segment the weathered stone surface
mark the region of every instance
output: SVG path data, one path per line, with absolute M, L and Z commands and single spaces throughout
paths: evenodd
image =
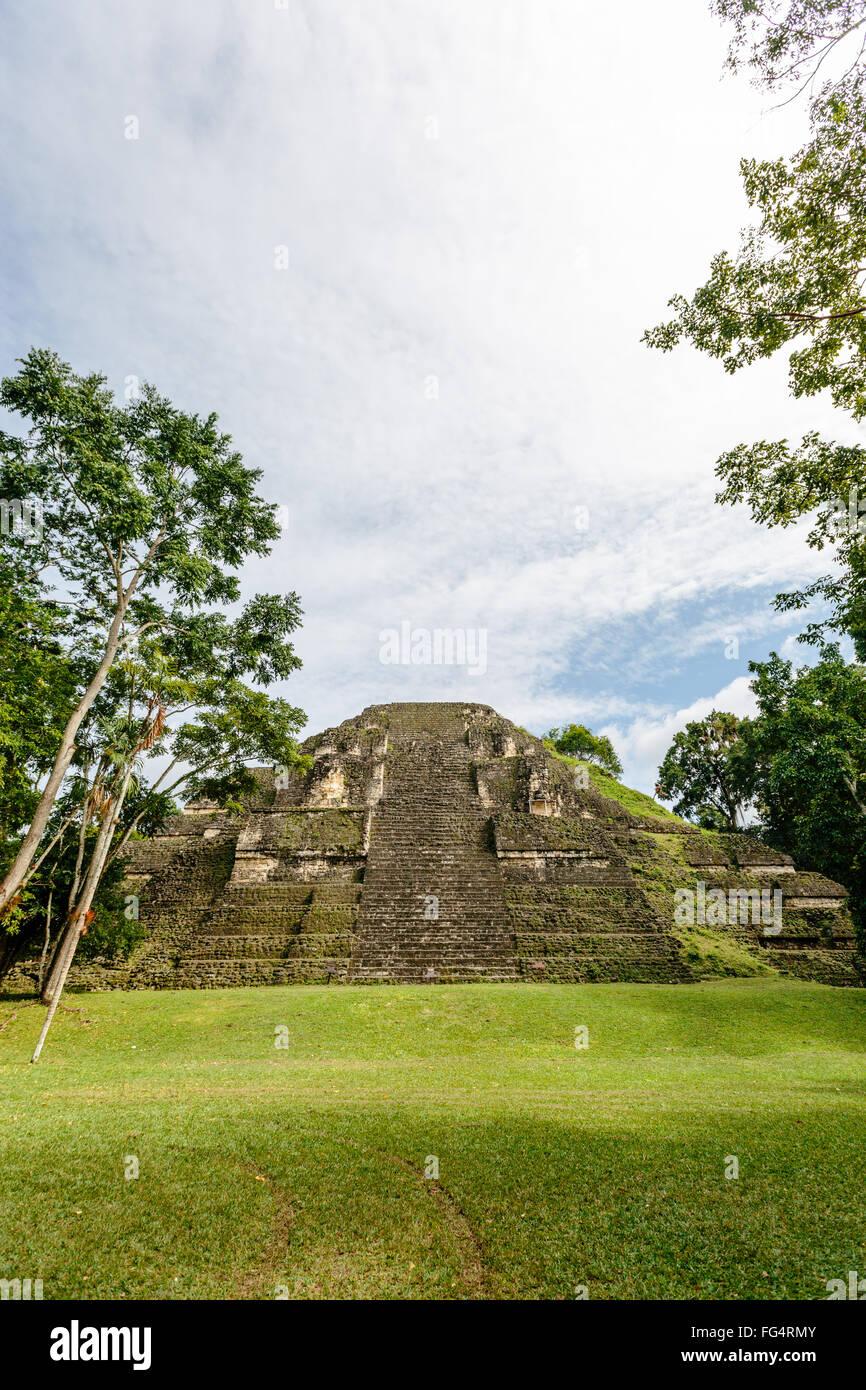
M 743 836 L 709 834 L 671 818 L 632 815 L 621 805 L 575 779 L 573 768 L 550 754 L 542 743 L 481 704 L 376 705 L 304 745 L 314 760 L 311 773 L 275 776 L 273 769 L 256 769 L 259 788 L 243 815 L 234 818 L 205 803 L 187 807 L 158 839 L 134 843 L 128 859 L 129 892 L 137 893 L 148 938 L 127 963 L 75 966 L 71 983 L 94 988 L 210 987 L 299 982 L 419 982 L 518 980 L 671 982 L 695 978 L 674 927 L 674 895 L 681 888 L 781 894 L 782 920 L 771 928 L 735 917 L 724 930 L 736 944 L 783 972 L 832 984 L 856 984 L 854 940 L 843 888 L 813 873 L 798 873 L 790 858 Z M 19 968 L 21 982 L 36 969 L 32 961 Z

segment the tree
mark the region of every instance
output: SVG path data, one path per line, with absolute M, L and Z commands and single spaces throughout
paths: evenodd
M 759 714 L 743 729 L 744 755 L 754 771 L 754 789 L 763 838 L 795 856 L 799 865 L 828 875 L 847 886 L 861 944 L 866 945 L 866 689 L 866 668 L 845 661 L 836 645 L 828 645 L 815 665 L 796 669 L 774 652 L 766 662 L 750 663 Z
M 673 802 L 675 812 L 706 827 L 732 831 L 739 829 L 750 799 L 751 789 L 748 762 L 743 757 L 742 735 L 749 722 L 729 713 L 714 711 L 703 720 L 690 722 L 675 737 L 659 769 L 656 793 L 662 800 Z
M 57 804 L 49 828 L 53 843 L 20 897 L 13 919 L 4 923 L 5 930 L 0 936 L 0 981 L 26 952 L 41 948 L 38 990 L 40 994 L 74 900 L 76 872 L 80 872 L 78 857 L 80 846 L 89 856 L 99 828 L 92 824 L 86 827 L 82 846 L 75 823 L 62 830 L 61 821 L 67 811 L 65 794 Z M 86 930 L 79 941 L 77 955 L 114 958 L 127 956 L 146 932 L 135 912 L 130 912 L 128 897 L 124 889 L 124 863 L 119 857 L 102 872 L 93 897 Z
M 74 703 L 75 675 L 73 663 L 63 647 L 62 615 L 44 604 L 26 552 L 20 546 L 17 553 L 0 543 L 0 752 L 0 874 L 7 868 L 8 850 L 30 818 L 39 798 L 39 782 L 52 765 L 53 753 Z
M 14 501 L 39 498 L 44 512 L 41 533 L 29 546 L 28 560 L 34 573 L 61 583 L 50 599 L 66 615 L 67 637 L 86 658 L 71 709 L 53 751 L 51 766 L 12 864 L 0 884 L 0 912 L 20 889 L 33 862 L 74 755 L 79 731 L 123 650 L 143 633 L 168 633 L 210 608 L 233 604 L 239 597 L 238 567 L 248 555 L 266 553 L 279 532 L 274 508 L 255 494 L 260 472 L 246 467 L 227 435 L 218 432 L 214 414 L 204 418 L 181 411 L 146 384 L 137 398 L 118 406 L 100 375 L 78 376 L 52 351 L 32 349 L 20 362 L 19 373 L 0 382 L 0 404 L 30 423 L 25 437 L 0 434 L 0 496 Z M 288 675 L 295 664 L 290 649 L 258 655 L 248 649 L 236 673 L 267 668 L 273 678 Z M 262 603 L 249 614 L 252 634 Z M 5 536 L 4 547 L 16 545 L 16 536 Z
M 670 301 L 675 317 L 644 335 L 649 344 L 666 352 L 685 339 L 733 372 L 781 351 L 788 355 L 791 394 L 804 398 L 824 392 L 858 424 L 866 417 L 866 188 L 866 0 L 713 0 L 713 11 L 734 25 L 728 65 L 749 68 L 757 84 L 774 92 L 795 86 L 793 100 L 811 83 L 810 138 L 790 159 L 740 162 L 746 196 L 757 217 L 733 258 L 723 251 L 713 259 L 708 280 L 689 299 L 679 294 Z M 785 527 L 808 517 L 807 543 L 817 550 L 831 549 L 837 567 L 822 578 L 774 600 L 779 611 L 805 608 L 817 598 L 826 610 L 807 625 L 800 639 L 821 648 L 817 665 L 798 671 L 774 654 L 765 663 L 751 663 L 760 713 L 742 724 L 728 760 L 736 791 L 754 798 L 762 835 L 803 862 L 846 883 L 862 931 L 866 893 L 863 864 L 864 764 L 864 667 L 845 663 L 828 633 L 850 635 L 859 662 L 866 657 L 866 452 L 859 444 L 839 444 L 811 432 L 794 445 L 785 440 L 740 444 L 717 460 L 717 473 L 725 486 L 716 499 L 723 504 L 747 503 L 757 523 Z
M 96 891 L 133 833 L 179 788 L 215 797 L 239 809 L 238 797 L 258 786 L 245 763 L 251 758 L 288 764 L 300 762 L 295 736 L 305 716 L 286 701 L 249 688 L 231 674 L 252 660 L 258 681 L 268 684 L 273 663 L 281 665 L 288 654 L 299 665 L 283 635 L 296 624 L 296 599 L 286 607 L 260 597 L 232 624 L 221 614 L 202 615 L 162 636 L 142 639 L 140 651 L 121 662 L 105 685 L 123 688 L 115 715 L 98 732 L 100 745 L 85 762 L 85 792 L 78 824 L 79 843 L 65 926 L 41 992 L 49 1010 L 33 1059 L 37 1061 L 81 937 L 90 928 Z M 170 759 L 124 824 L 123 814 L 141 762 L 170 750 Z M 259 605 L 259 618 L 272 617 L 273 627 L 261 630 L 251 618 L 250 608 Z M 168 719 L 192 708 L 195 717 L 172 729 Z M 187 655 L 182 667 L 178 659 L 179 650 Z
M 190 658 L 181 678 L 176 662 L 166 660 L 166 641 L 158 656 L 154 639 L 142 645 L 146 650 L 121 665 L 127 688 L 112 719 L 98 732 L 102 742 L 98 754 L 91 748 L 83 799 L 86 811 L 78 818 L 78 834 L 83 837 L 91 820 L 100 828 L 89 854 L 82 851 L 70 901 L 68 933 L 70 948 L 75 939 L 74 924 L 84 920 L 103 871 L 115 863 L 133 834 L 159 827 L 176 793 L 205 795 L 232 809 L 241 809 L 239 798 L 258 787 L 246 764 L 252 759 L 289 765 L 300 761 L 295 737 L 305 718 L 285 700 L 251 689 L 232 677 L 227 669 L 238 652 L 237 626 L 214 614 L 208 622 L 214 644 L 200 646 L 197 666 L 193 664 L 193 641 L 183 641 Z M 45 1003 L 52 1000 L 64 963 L 62 944 L 43 988 Z M 140 764 L 159 757 L 165 764 L 148 789 L 137 784 Z M 131 791 L 135 793 L 130 815 L 124 816 Z M 191 707 L 195 717 L 174 724 Z M 270 643 L 275 649 L 281 640 L 275 630 Z M 174 637 L 191 638 L 190 631 Z
M 735 72 L 745 65 L 751 69 L 756 83 L 774 89 L 787 84 L 813 81 L 831 55 L 845 54 L 845 76 L 862 68 L 866 48 L 863 32 L 866 21 L 866 3 L 862 0 L 762 0 L 712 0 L 711 10 L 733 26 L 733 32 L 728 55 L 728 64 Z
M 148 386 L 123 408 L 114 403 L 101 377 L 78 378 L 55 354 L 32 350 L 17 376 L 0 383 L 0 402 L 32 421 L 25 439 L 0 434 L 0 491 L 14 499 L 40 498 L 42 527 L 28 538 L 26 563 L 17 531 L 3 537 L 3 562 L 27 579 L 19 605 L 19 637 L 28 624 L 46 637 L 36 656 L 51 660 L 54 724 L 31 736 L 28 775 L 10 814 L 24 828 L 0 890 L 0 915 L 9 934 L 48 885 L 47 916 L 65 872 L 62 928 L 42 994 L 50 1008 L 33 1060 L 38 1057 L 77 947 L 120 869 L 122 850 L 132 836 L 155 826 L 177 790 L 209 794 L 232 806 L 255 785 L 248 760 L 299 761 L 296 736 L 305 716 L 286 701 L 252 688 L 285 678 L 300 665 L 289 639 L 302 616 L 297 595 L 255 595 L 233 619 L 224 611 L 239 595 L 238 567 L 248 554 L 266 554 L 278 532 L 274 508 L 255 495 L 259 472 L 246 468 L 212 415 L 206 421 L 179 411 Z M 13 705 L 21 701 L 30 673 L 22 661 L 3 674 Z M 167 754 L 164 767 L 149 788 L 141 773 L 144 762 Z M 5 707 L 0 702 L 0 757 L 4 756 Z
M 585 726 L 572 724 L 563 728 L 552 728 L 546 736 L 558 753 L 573 757 L 598 766 L 609 775 L 616 778 L 621 777 L 623 770 L 622 765 L 609 738 L 602 735 L 595 735 Z
M 747 200 L 758 216 L 733 257 L 722 251 L 712 261 L 708 280 L 689 298 L 677 294 L 670 301 L 675 317 L 643 335 L 648 344 L 667 352 L 684 339 L 716 359 L 731 373 L 781 351 L 788 353 L 790 390 L 797 398 L 825 392 L 858 423 L 866 416 L 866 102 L 863 89 L 866 0 L 788 0 L 759 8 L 750 0 L 716 0 L 714 10 L 736 26 L 729 60 L 735 68 L 745 61 L 768 88 L 816 76 L 831 53 L 841 57 L 847 42 L 855 45 L 842 75 L 826 82 L 810 105 L 811 138 L 792 158 L 767 161 L 742 160 L 741 168 Z M 717 500 L 725 504 L 746 502 L 757 522 L 785 527 L 811 515 L 808 543 L 815 548 L 833 547 L 840 569 L 796 591 L 776 597 L 778 610 L 804 608 L 816 598 L 827 601 L 830 615 L 809 625 L 803 639 L 821 645 L 831 631 L 849 633 L 861 658 L 866 654 L 866 453 L 860 445 L 835 444 L 809 432 L 796 446 L 785 440 L 741 444 L 720 456 L 716 472 L 725 485 Z

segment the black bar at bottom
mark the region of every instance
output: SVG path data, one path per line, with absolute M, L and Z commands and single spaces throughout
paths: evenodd
M 826 1377 L 859 1363 L 863 1347 L 865 1316 L 845 1301 L 792 1302 L 487 1302 L 483 1303 L 313 1302 L 9 1302 L 0 1303 L 3 1346 L 21 1350 L 29 1371 L 50 1382 L 130 1373 L 135 1379 L 196 1374 L 293 1375 L 303 1365 L 354 1374 L 388 1363 L 392 1373 L 429 1382 L 439 1367 L 452 1376 L 456 1367 L 478 1359 L 489 1371 L 501 1357 L 513 1372 L 512 1357 L 528 1355 L 550 1370 L 554 1354 L 578 1370 L 681 1372 L 689 1378 L 711 1368 L 735 1372 L 742 1367 L 812 1370 Z

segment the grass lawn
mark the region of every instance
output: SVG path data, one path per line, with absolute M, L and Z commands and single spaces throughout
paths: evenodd
M 79 1298 L 316 1298 L 572 1298 L 581 1284 L 592 1298 L 827 1298 L 826 1280 L 866 1269 L 863 1156 L 866 1149 L 866 992 L 758 978 L 686 986 L 566 985 L 242 989 L 213 992 L 113 993 L 68 996 L 38 1066 L 28 1064 L 44 1011 L 8 998 L 0 1002 L 0 1278 L 43 1278 L 45 1299 Z M 589 1049 L 575 1048 L 577 1026 L 589 1027 Z M 429 1157 L 438 1159 L 439 1182 L 423 1176 Z M 726 1160 L 738 1157 L 739 1179 L 726 1179 Z M 274 1046 L 283 1027 L 288 1047 Z

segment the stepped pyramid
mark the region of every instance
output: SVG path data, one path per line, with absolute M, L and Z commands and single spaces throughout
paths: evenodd
M 311 772 L 276 776 L 270 768 L 256 771 L 260 789 L 239 818 L 206 803 L 189 804 L 160 837 L 131 845 L 128 890 L 138 894 L 148 938 L 122 967 L 89 963 L 76 968 L 75 982 L 93 987 L 207 987 L 298 982 L 411 983 L 502 980 L 677 982 L 697 978 L 686 939 L 674 929 L 676 888 L 780 889 L 784 904 L 782 928 L 744 922 L 722 928 L 740 961 L 834 984 L 858 984 L 853 934 L 843 888 L 818 875 L 797 873 L 790 859 L 746 837 L 711 835 L 663 812 L 635 816 L 536 740 L 482 704 L 408 703 L 372 707 L 303 745 L 314 761 Z

